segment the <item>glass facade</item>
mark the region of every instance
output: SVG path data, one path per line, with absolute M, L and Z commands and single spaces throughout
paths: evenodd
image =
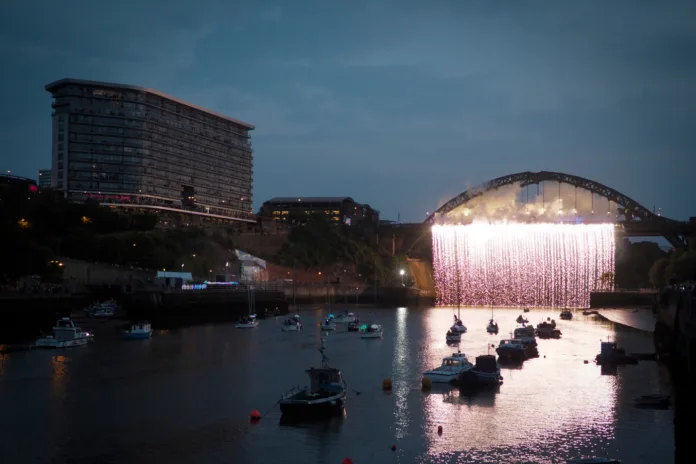
M 254 126 L 195 106 L 153 90 L 123 85 L 65 79 L 49 84 L 46 88 L 53 96 L 53 179 L 55 188 L 65 191 L 69 198 L 79 201 L 92 197 L 106 204 L 137 204 L 159 206 L 221 217 L 250 219 L 252 211 L 253 157 L 249 133 Z
M 44 188 L 52 188 L 52 172 L 49 168 L 44 170 L 38 170 L 38 187 L 43 189 Z

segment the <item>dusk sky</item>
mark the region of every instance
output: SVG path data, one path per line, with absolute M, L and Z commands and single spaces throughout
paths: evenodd
M 350 196 L 381 210 L 383 218 L 417 222 L 448 198 L 489 179 L 521 171 L 559 171 L 586 177 L 614 188 L 649 207 L 659 206 L 665 215 L 681 220 L 696 215 L 696 1 L 516 1 L 306 0 L 280 1 L 176 0 L 67 1 L 29 0 L 0 6 L 0 97 L 4 107 L 0 115 L 1 169 L 32 178 L 39 168 L 50 168 L 51 99 L 45 84 L 66 77 L 132 84 L 156 89 L 255 125 L 254 210 L 272 196 Z

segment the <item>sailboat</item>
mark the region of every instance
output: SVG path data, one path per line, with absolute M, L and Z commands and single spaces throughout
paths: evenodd
M 254 297 L 253 286 L 249 286 L 247 290 L 249 307 L 248 310 L 248 315 L 241 318 L 235 326 L 235 328 L 254 328 L 258 326 L 258 321 L 255 312 L 255 302 Z
M 493 317 L 493 308 L 491 311 L 491 318 L 486 329 L 488 333 L 493 334 L 497 334 L 499 330 L 498 325 L 495 321 Z
M 457 272 L 456 281 L 457 312 L 457 315 L 454 316 L 455 321 L 452 327 L 448 331 L 446 335 L 446 342 L 459 342 L 461 339 L 461 333 L 464 333 L 468 330 L 461 320 L 460 313 L 460 283 L 459 266 L 457 250 L 457 244 L 455 239 L 455 261 L 457 265 L 456 272 Z

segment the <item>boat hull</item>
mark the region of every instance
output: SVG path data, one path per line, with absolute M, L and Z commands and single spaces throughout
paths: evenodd
M 465 333 L 467 332 L 467 328 L 464 326 L 459 326 L 455 325 L 451 327 L 452 332 Z
M 152 334 L 152 330 L 148 332 L 124 332 L 124 338 L 127 339 L 147 339 L 151 338 Z
M 498 327 L 499 326 L 491 326 L 489 325 L 486 330 L 488 331 L 486 332 L 493 334 L 497 334 L 499 330 Z
M 455 336 L 446 336 L 446 342 L 450 343 L 454 343 L 461 342 L 461 336 L 457 335 Z
M 85 346 L 89 343 L 90 339 L 85 337 L 76 339 L 59 341 L 54 339 L 38 339 L 34 345 L 38 348 L 69 348 L 74 347 Z
M 484 372 L 473 370 L 476 378 L 476 382 L 480 385 L 497 385 L 501 383 L 500 369 L 495 372 Z
M 291 332 L 295 331 L 297 332 L 301 331 L 302 327 L 301 325 L 292 325 L 288 326 L 284 326 L 280 329 L 284 332 Z
M 348 324 L 355 321 L 355 316 L 349 316 L 351 317 L 345 316 L 337 316 L 339 317 L 334 317 L 332 320 L 333 323 L 338 324 Z
M 373 333 L 361 333 L 360 338 L 368 339 L 381 338 L 382 338 L 383 334 L 383 332 L 377 332 Z
M 346 399 L 346 393 L 342 392 L 341 394 L 330 397 L 312 401 L 305 401 L 288 399 L 280 401 L 280 408 L 282 416 L 286 419 L 290 418 L 297 419 L 309 419 L 326 418 L 342 414 L 345 407 Z
M 333 331 L 335 330 L 335 326 L 326 326 L 322 325 L 321 328 L 322 331 Z
M 258 326 L 258 322 L 254 322 L 250 323 L 239 323 L 235 324 L 235 328 L 244 329 L 254 328 Z
M 507 360 L 512 361 L 522 361 L 526 359 L 526 353 L 524 349 L 505 349 L 497 348 L 496 352 L 501 360 L 503 361 Z

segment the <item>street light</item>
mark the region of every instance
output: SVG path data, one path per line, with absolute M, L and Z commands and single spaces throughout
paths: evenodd
M 406 273 L 404 269 L 401 269 L 399 272 L 399 273 L 401 277 L 401 283 L 403 287 L 404 285 L 404 277 L 405 273 Z
M 183 273 L 184 265 L 185 264 L 181 264 L 181 267 Z

